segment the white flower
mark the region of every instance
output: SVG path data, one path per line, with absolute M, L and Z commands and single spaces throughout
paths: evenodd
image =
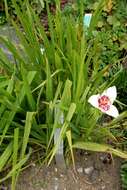
M 43 56 L 45 49 L 44 48 L 40 48 L 40 50 Z
M 114 105 L 112 105 L 116 98 L 117 94 L 116 88 L 117 87 L 113 86 L 111 87 L 106 90 L 101 94 L 93 95 L 88 99 L 88 102 L 93 106 L 97 108 L 103 112 L 111 116 L 116 118 L 119 114 L 119 113 L 117 109 Z

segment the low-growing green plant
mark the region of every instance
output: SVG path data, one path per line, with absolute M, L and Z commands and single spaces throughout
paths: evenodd
M 62 139 L 66 144 L 65 150 L 70 150 L 73 161 L 74 162 L 73 148 L 102 152 L 107 152 L 114 154 L 123 158 L 127 158 L 127 153 L 122 151 L 121 146 L 116 147 L 119 143 L 117 139 L 117 133 L 115 133 L 118 127 L 122 130 L 120 122 L 127 117 L 127 112 L 122 113 L 116 118 L 107 123 L 102 120 L 102 112 L 89 104 L 88 99 L 94 94 L 102 93 L 106 89 L 114 84 L 122 70 L 122 68 L 110 77 L 105 77 L 106 73 L 110 71 L 112 65 L 111 61 L 106 67 L 101 67 L 103 63 L 99 56 L 103 53 L 98 35 L 91 39 L 92 32 L 96 26 L 97 21 L 105 2 L 101 0 L 92 18 L 89 29 L 84 29 L 83 22 L 84 10 L 82 2 L 79 7 L 79 17 L 76 19 L 70 14 L 64 17 L 60 9 L 60 1 L 56 0 L 56 14 L 52 15 L 49 9 L 48 1 L 46 4 L 48 16 L 49 30 L 49 36 L 47 36 L 41 23 L 39 18 L 35 13 L 27 0 L 24 5 L 16 3 L 16 0 L 12 0 L 18 18 L 21 23 L 17 23 L 9 18 L 16 31 L 20 44 L 18 47 L 9 39 L 0 36 L 0 42 L 12 53 L 14 60 L 9 60 L 5 52 L 0 48 L 0 67 L 4 70 L 4 74 L 0 78 L 0 140 L 1 151 L 0 162 L 0 170 L 1 174 L 5 170 L 6 166 L 10 167 L 10 171 L 7 175 L 0 179 L 0 183 L 12 176 L 12 189 L 15 189 L 15 185 L 20 171 L 24 164 L 32 153 L 34 149 L 42 148 L 44 161 L 50 164 Z M 61 131 L 56 144 L 52 140 L 57 127 L 61 127 Z M 64 123 L 60 124 L 59 120 L 61 112 L 64 114 Z M 59 108 L 57 113 L 54 117 L 55 108 Z M 112 146 L 106 142 L 110 139 L 112 142 Z
M 6 18 L 5 13 L 1 11 L 0 14 L 0 25 L 1 25 L 5 24 L 6 20 Z

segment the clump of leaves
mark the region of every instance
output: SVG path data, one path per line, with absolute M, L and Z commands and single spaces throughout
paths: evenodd
M 5 12 L 4 11 L 0 11 L 0 25 L 2 25 L 6 23 L 6 19 Z
M 103 9 L 101 17 L 98 21 L 96 31 L 94 31 L 94 33 L 99 32 L 100 34 L 100 38 L 103 48 L 105 48 L 105 55 L 102 56 L 102 60 L 107 63 L 111 61 L 111 59 L 114 59 L 113 62 L 122 57 L 123 56 L 122 51 L 126 49 L 127 49 L 127 40 L 126 33 L 127 21 L 126 23 L 127 17 L 127 11 L 126 13 L 127 5 L 126 0 L 121 1 L 115 0 L 116 1 L 108 0 L 107 3 Z M 84 0 L 84 3 L 85 11 L 93 12 L 96 8 L 98 5 L 99 1 L 90 0 L 92 1 L 90 1 Z

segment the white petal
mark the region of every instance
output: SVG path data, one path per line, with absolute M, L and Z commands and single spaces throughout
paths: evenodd
M 113 103 L 117 96 L 117 91 L 115 86 L 113 86 L 104 91 L 102 95 L 104 95 L 108 96 L 111 102 L 112 103 Z
M 115 118 L 118 117 L 119 113 L 117 109 L 114 105 L 111 105 L 109 110 L 105 112 L 107 114 Z
M 44 48 L 40 48 L 42 55 L 44 54 L 45 49 Z
M 92 95 L 88 100 L 89 103 L 93 106 L 97 108 L 99 108 L 98 105 L 98 98 L 101 96 L 98 94 L 96 95 Z

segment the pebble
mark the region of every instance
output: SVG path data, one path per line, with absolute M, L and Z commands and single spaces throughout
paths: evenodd
M 64 175 L 62 174 L 60 174 L 60 177 L 64 177 Z
M 91 175 L 94 169 L 94 167 L 92 166 L 89 167 L 84 169 L 85 174 L 90 175 Z
M 57 181 L 58 181 L 58 178 L 55 177 L 54 180 Z
M 107 187 L 104 185 L 100 188 L 103 190 Z
M 81 167 L 77 169 L 78 173 L 83 173 L 83 168 Z
M 57 170 L 59 169 L 55 168 L 55 172 L 59 171 Z
M 105 156 L 104 158 L 104 156 L 100 156 L 100 160 L 103 161 L 104 161 Z
M 54 188 L 54 190 L 58 190 L 58 185 L 55 185 Z
M 37 165 L 34 163 L 30 164 L 34 167 Z

